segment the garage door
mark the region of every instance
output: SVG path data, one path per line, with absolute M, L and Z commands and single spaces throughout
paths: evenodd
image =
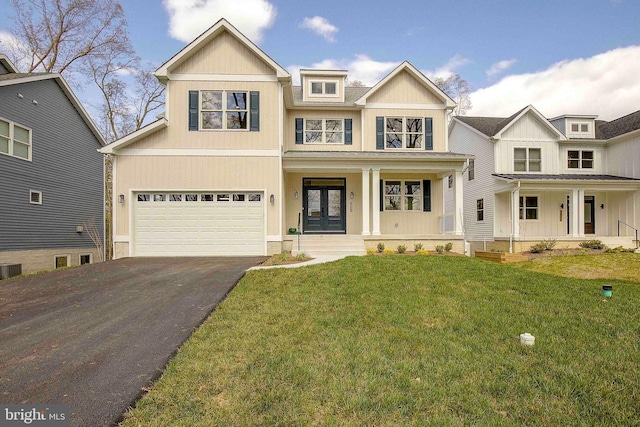
M 265 255 L 265 242 L 264 199 L 262 193 L 200 192 L 202 193 L 147 192 L 134 194 L 133 234 L 134 256 L 187 256 L 238 255 Z

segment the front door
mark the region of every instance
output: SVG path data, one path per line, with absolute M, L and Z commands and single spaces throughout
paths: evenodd
M 584 207 L 584 230 L 585 234 L 595 234 L 595 203 L 594 196 L 585 196 Z
M 303 233 L 346 233 L 346 210 L 345 179 L 304 179 L 303 194 Z

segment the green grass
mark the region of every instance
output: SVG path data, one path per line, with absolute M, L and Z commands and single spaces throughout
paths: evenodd
M 640 425 L 640 283 L 615 281 L 612 299 L 603 299 L 600 281 L 565 278 L 461 257 L 388 256 L 350 257 L 334 263 L 300 268 L 249 272 L 223 304 L 178 352 L 157 384 L 125 418 L 124 426 L 206 425 L 235 426 L 268 425 L 294 426 L 499 425 Z M 519 345 L 519 333 L 529 332 L 537 337 L 534 348 Z

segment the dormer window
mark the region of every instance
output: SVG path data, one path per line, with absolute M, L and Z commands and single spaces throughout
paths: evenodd
M 571 131 L 574 132 L 580 132 L 584 133 L 589 132 L 589 128 L 588 124 L 583 124 L 573 123 L 571 126 Z
M 333 96 L 337 95 L 337 82 L 333 81 L 311 81 L 311 96 Z

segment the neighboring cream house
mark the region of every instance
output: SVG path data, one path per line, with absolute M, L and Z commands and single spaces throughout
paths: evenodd
M 596 120 L 596 116 L 570 115 L 547 119 L 531 105 L 506 118 L 486 117 L 455 117 L 449 127 L 449 143 L 452 150 L 475 155 L 465 174 L 464 187 L 464 220 L 465 238 L 470 243 L 472 252 L 485 248 L 518 252 L 528 250 L 531 245 L 544 239 L 556 239 L 559 246 L 575 246 L 587 239 L 598 239 L 611 246 L 635 247 L 636 229 L 640 227 L 640 111 L 610 122 Z
M 362 253 L 382 241 L 389 248 L 421 241 L 427 250 L 445 242 L 453 241 L 455 250 L 462 251 L 462 217 L 453 215 L 462 205 L 462 172 L 469 156 L 449 152 L 446 116 L 456 104 L 412 65 L 405 62 L 372 88 L 346 87 L 347 70 L 301 70 L 301 86 L 293 86 L 291 75 L 224 19 L 219 21 L 159 68 L 155 74 L 166 87 L 166 110 L 164 117 L 100 150 L 113 155 L 114 245 L 116 258 L 130 256 L 268 255 L 287 250 L 316 254 L 330 252 Z M 450 175 L 456 183 L 451 212 L 444 212 L 444 184 Z M 300 230 L 302 235 L 292 234 L 291 229 Z M 446 217 L 451 225 L 445 233 Z

